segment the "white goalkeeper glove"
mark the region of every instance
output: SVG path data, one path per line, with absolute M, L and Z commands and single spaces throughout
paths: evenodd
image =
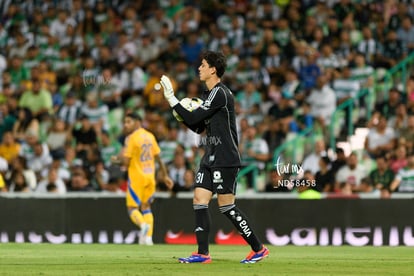
M 178 100 L 175 96 L 171 81 L 170 80 L 167 76 L 163 75 L 161 78 L 160 83 L 162 85 L 164 92 L 164 96 L 167 101 L 168 101 L 170 106 L 173 107 L 180 102 Z

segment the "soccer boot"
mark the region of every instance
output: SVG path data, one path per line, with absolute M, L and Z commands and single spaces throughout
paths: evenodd
M 149 224 L 145 223 L 144 222 L 141 226 L 140 232 L 139 235 L 139 244 L 141 245 L 145 245 L 146 243 L 147 234 L 151 226 Z
M 242 260 L 241 263 L 255 263 L 260 261 L 269 255 L 269 250 L 263 244 L 263 248 L 260 251 L 256 252 L 252 250 L 245 259 Z
M 211 259 L 210 254 L 207 255 L 199 254 L 195 252 L 191 254 L 193 255 L 186 258 L 180 258 L 177 260 L 181 263 L 211 263 Z

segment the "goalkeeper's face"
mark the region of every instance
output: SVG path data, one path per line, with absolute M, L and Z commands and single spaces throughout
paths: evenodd
M 211 76 L 215 75 L 216 72 L 214 67 L 210 67 L 210 66 L 205 59 L 203 59 L 200 66 L 199 65 L 199 69 L 198 67 L 199 73 L 200 81 L 204 81 L 208 80 Z

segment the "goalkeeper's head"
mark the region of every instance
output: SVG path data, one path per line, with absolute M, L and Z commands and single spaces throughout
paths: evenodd
M 227 66 L 226 59 L 225 55 L 221 52 L 205 51 L 202 55 L 202 59 L 203 59 L 208 63 L 210 67 L 214 67 L 216 69 L 216 73 L 217 77 L 221 78 L 223 75 Z

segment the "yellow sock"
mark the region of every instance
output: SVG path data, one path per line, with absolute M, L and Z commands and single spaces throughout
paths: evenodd
M 133 209 L 129 211 L 129 216 L 131 220 L 136 226 L 140 228 L 142 223 L 146 222 L 141 212 L 137 209 Z
M 153 234 L 153 232 L 154 218 L 152 213 L 151 210 L 145 210 L 141 213 L 143 213 L 143 218 L 146 223 L 150 225 L 149 231 L 147 232 L 147 236 L 151 237 Z

